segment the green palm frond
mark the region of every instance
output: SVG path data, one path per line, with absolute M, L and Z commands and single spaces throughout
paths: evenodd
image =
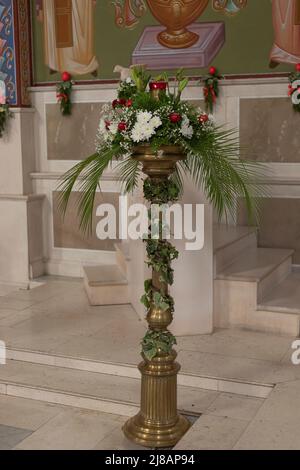
M 265 192 L 261 184 L 265 170 L 265 166 L 257 163 L 235 157 L 240 154 L 240 149 L 238 140 L 235 131 L 226 131 L 219 128 L 215 133 L 210 133 L 204 136 L 198 144 L 191 145 L 187 144 L 188 159 L 183 166 L 184 170 L 190 174 L 196 185 L 202 187 L 208 199 L 214 206 L 220 219 L 224 214 L 227 219 L 229 215 L 234 218 L 240 200 L 244 200 L 250 220 L 257 221 L 259 217 L 259 209 L 258 200 Z
M 131 157 L 127 157 L 127 158 L 119 162 L 116 168 L 117 173 L 122 186 L 125 193 L 129 193 L 133 191 L 137 187 L 142 165 L 139 161 Z
M 78 188 L 79 194 L 77 204 L 78 202 L 78 215 L 80 219 L 80 228 L 85 232 L 92 230 L 92 220 L 95 197 L 99 182 L 105 170 L 111 162 L 114 157 L 118 156 L 120 151 L 119 146 L 113 146 L 113 147 L 104 151 L 100 154 L 96 153 L 76 165 L 64 174 L 58 187 L 58 191 L 60 191 L 59 200 L 59 207 L 63 214 L 65 214 L 70 198 L 71 194 L 76 182 L 79 181 Z
M 175 168 L 175 170 L 170 177 L 170 180 L 174 182 L 178 188 L 179 190 L 179 196 L 181 197 L 183 193 L 184 183 L 183 177 L 184 171 L 181 165 L 178 163 Z

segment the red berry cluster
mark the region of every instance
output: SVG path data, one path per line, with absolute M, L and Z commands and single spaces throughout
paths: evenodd
M 131 107 L 133 105 L 133 101 L 130 99 L 125 100 L 127 99 L 120 98 L 122 99 L 115 99 L 112 103 L 112 105 L 114 109 L 118 107 L 122 107 L 126 106 L 127 107 Z
M 173 124 L 178 123 L 182 120 L 182 116 L 178 113 L 177 113 L 174 112 L 169 115 L 169 119 Z M 201 125 L 205 123 L 209 120 L 209 116 L 206 114 L 204 113 L 200 115 L 198 119 Z

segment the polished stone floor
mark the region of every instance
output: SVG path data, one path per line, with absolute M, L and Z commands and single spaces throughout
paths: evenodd
M 120 416 L 68 407 L 64 407 L 26 399 L 12 397 L 0 396 L 0 450 L 11 450 L 15 449 L 30 450 L 76 450 L 109 449 L 138 449 L 139 447 L 132 444 L 126 440 L 122 434 L 121 428 L 126 419 Z
M 184 408 L 195 404 L 195 411 L 202 413 L 189 432 L 178 445 L 179 449 L 300 449 L 300 366 L 293 365 L 291 361 L 293 338 L 284 337 L 236 329 L 228 330 L 218 330 L 212 335 L 182 337 L 178 339 L 179 360 L 185 373 L 263 384 L 270 384 L 275 387 L 266 399 L 249 396 L 241 396 L 237 387 L 236 393 L 223 393 L 218 390 L 195 390 L 189 387 L 180 387 L 180 402 Z M 139 342 L 146 328 L 130 306 L 90 307 L 80 281 L 66 278 L 45 278 L 40 280 L 42 285 L 29 291 L 18 291 L 0 285 L 0 338 L 10 349 L 33 351 L 67 357 L 112 363 L 135 364 L 139 361 Z M 47 403 L 9 396 L 0 395 L 0 449 L 57 449 L 132 449 L 132 445 L 125 441 L 120 430 L 126 417 L 118 415 Z M 23 379 L 29 383 L 32 375 L 29 363 Z M 11 366 L 22 380 L 22 371 L 17 362 Z M 80 374 L 85 372 L 66 370 L 65 377 Z M 132 388 L 134 396 L 138 393 L 131 383 L 134 379 L 129 379 L 128 391 Z

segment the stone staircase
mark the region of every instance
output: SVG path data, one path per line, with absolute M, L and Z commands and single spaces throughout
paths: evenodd
M 136 366 L 126 364 L 106 362 L 58 355 L 54 352 L 46 353 L 8 348 L 7 353 L 7 364 L 0 367 L 0 396 L 4 395 L 41 401 L 84 409 L 98 411 L 125 416 L 133 416 L 139 408 L 140 394 L 140 374 Z M 190 414 L 199 414 L 203 411 L 201 398 L 205 392 L 210 391 L 214 393 L 223 392 L 257 398 L 267 398 L 274 388 L 274 383 L 265 383 L 211 376 L 185 372 L 181 372 L 178 377 L 178 404 L 180 411 Z
M 259 248 L 257 244 L 257 228 L 240 226 L 227 226 L 223 224 L 214 226 L 214 328 L 240 327 L 265 332 L 293 336 L 298 336 L 300 332 L 300 273 L 292 265 L 293 249 Z M 93 266 L 84 268 L 84 284 L 91 305 L 113 305 L 130 303 L 130 286 L 128 269 L 130 260 L 128 242 L 123 242 L 115 245 L 116 251 L 115 258 L 117 262 L 113 265 Z
M 127 276 L 127 264 L 129 260 L 129 248 L 126 242 L 114 244 L 116 250 L 115 254 L 116 264 L 110 265 L 87 266 L 83 268 L 85 289 L 91 305 L 114 305 L 129 304 L 129 292 Z
M 293 250 L 285 249 L 257 248 L 257 240 L 256 229 L 247 227 L 228 227 L 220 225 L 215 227 L 214 244 L 214 268 L 215 272 L 214 289 L 214 326 L 223 328 L 234 327 L 242 327 L 260 331 L 294 336 L 298 336 L 300 331 L 300 274 L 293 270 L 292 261 Z

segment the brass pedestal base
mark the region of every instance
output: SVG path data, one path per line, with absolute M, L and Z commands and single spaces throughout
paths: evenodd
M 195 44 L 199 40 L 199 35 L 193 32 L 187 30 L 183 30 L 179 32 L 169 32 L 165 30 L 158 35 L 158 40 L 160 44 L 168 48 L 175 49 L 189 48 Z
M 179 364 L 175 361 L 177 353 L 173 349 L 170 354 L 161 353 L 150 361 L 145 360 L 138 366 L 142 376 L 141 389 L 141 410 L 136 416 L 128 420 L 123 428 L 124 433 L 127 438 L 142 446 L 153 448 L 169 448 L 174 446 L 182 437 L 186 433 L 190 426 L 189 421 L 178 413 L 177 408 L 177 375 L 180 368 Z M 158 321 L 156 317 L 154 324 Z
M 160 423 L 156 425 L 143 417 L 142 413 L 140 413 L 128 421 L 127 421 L 123 428 L 123 431 L 126 437 L 137 444 L 145 447 L 154 448 L 169 448 L 175 446 L 178 442 L 188 430 L 190 427 L 190 422 L 184 417 L 178 414 L 177 420 L 172 424 L 163 425 Z

